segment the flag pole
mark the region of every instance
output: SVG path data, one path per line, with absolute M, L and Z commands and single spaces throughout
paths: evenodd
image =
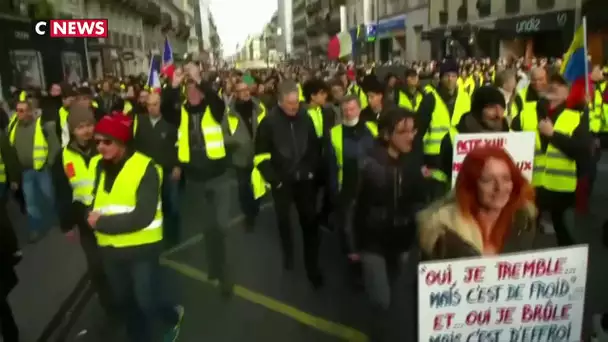
M 584 59 L 585 85 L 585 94 L 587 99 L 591 98 L 590 97 L 589 76 L 589 64 L 588 57 L 587 34 L 587 24 L 586 17 L 584 16 L 582 17 L 583 33 L 583 39 L 584 55 L 585 61 Z

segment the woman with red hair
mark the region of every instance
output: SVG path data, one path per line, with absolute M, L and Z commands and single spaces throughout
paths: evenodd
M 496 147 L 483 147 L 471 151 L 464 160 L 453 192 L 418 214 L 419 242 L 424 258 L 435 260 L 498 254 L 532 249 L 536 227 L 535 223 L 536 211 L 534 204 L 534 190 L 524 177 L 509 155 L 504 149 Z

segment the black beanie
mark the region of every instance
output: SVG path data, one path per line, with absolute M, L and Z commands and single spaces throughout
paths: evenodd
M 493 86 L 483 86 L 474 91 L 472 98 L 471 105 L 471 113 L 481 113 L 483 109 L 487 106 L 492 105 L 500 105 L 505 109 L 506 105 L 504 96 L 497 87 Z
M 454 73 L 458 74 L 458 70 L 459 70 L 458 64 L 455 60 L 451 59 L 447 59 L 441 64 L 439 68 L 440 76 L 441 78 L 446 73 Z

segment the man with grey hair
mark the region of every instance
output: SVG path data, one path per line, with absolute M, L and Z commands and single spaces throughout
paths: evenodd
M 303 237 L 304 259 L 307 275 L 314 289 L 323 286 L 323 278 L 318 265 L 319 229 L 316 217 L 316 190 L 315 181 L 321 154 L 321 145 L 311 118 L 300 105 L 297 84 L 291 81 L 284 81 L 278 88 L 278 104 L 266 118 L 260 122 L 255 143 L 254 169 L 252 179 L 255 197 L 260 198 L 270 188 L 272 193 L 283 255 L 284 269 L 293 270 L 294 256 L 294 248 L 290 218 L 290 209 L 293 203 L 298 211 Z M 264 184 L 261 188 L 260 183 Z

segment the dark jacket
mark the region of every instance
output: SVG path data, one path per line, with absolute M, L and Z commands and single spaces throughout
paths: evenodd
M 58 153 L 55 161 L 52 166 L 51 173 L 54 186 L 55 197 L 59 210 L 60 224 L 60 228 L 63 232 L 67 232 L 77 227 L 86 233 L 90 233 L 85 218 L 86 214 L 88 213 L 84 204 L 78 201 L 73 202 L 73 190 L 63 165 L 63 149 L 62 152 Z M 79 154 L 83 159 L 87 167 L 94 156 L 98 154 L 95 146 L 81 147 L 76 144 L 75 141 L 71 141 L 66 148 Z
M 508 122 L 504 118 L 502 129 L 499 131 L 494 131 L 484 125 L 479 118 L 479 115 L 475 115 L 471 113 L 468 113 L 463 115 L 458 125 L 455 127 L 458 132 L 463 134 L 468 133 L 485 133 L 508 132 L 509 130 Z M 440 154 L 439 165 L 428 165 L 432 168 L 437 168 L 445 173 L 449 182 L 451 182 L 453 157 L 453 143 L 450 134 L 446 134 L 442 140 L 440 150 Z
M 285 114 L 278 105 L 259 125 L 255 146 L 255 155 L 270 153 L 271 159 L 260 163 L 257 167 L 266 181 L 274 187 L 280 183 L 304 180 L 311 180 L 315 177 L 315 173 L 318 169 L 321 150 L 321 143 L 316 134 L 312 120 L 305 110 L 301 109 L 296 116 L 291 117 Z
M 431 260 L 439 260 L 481 256 L 483 249 L 483 240 L 478 226 L 472 219 L 464 217 L 459 209 L 454 195 L 451 193 L 438 200 L 417 215 L 418 235 L 418 240 L 424 259 Z M 524 207 L 515 213 L 501 253 L 510 253 L 533 250 L 536 231 L 536 210 L 533 203 L 529 203 Z
M 112 113 L 113 111 L 117 111 L 122 112 L 124 109 L 124 105 L 125 101 L 121 97 L 116 94 L 112 93 L 112 94 L 105 95 L 101 94 L 95 98 L 97 105 L 98 111 L 95 112 L 96 118 L 99 121 L 101 118 L 100 114 L 105 115 Z M 109 102 L 110 103 L 106 103 L 105 96 L 108 96 Z
M 166 87 L 162 93 L 161 110 L 163 117 L 168 123 L 173 123 L 178 129 L 181 123 L 181 111 L 183 105 L 188 113 L 189 123 L 189 136 L 184 138 L 190 139 L 190 162 L 182 165 L 186 178 L 203 181 L 217 177 L 225 173 L 230 165 L 230 158 L 224 158 L 217 160 L 212 160 L 207 157 L 206 152 L 200 149 L 193 148 L 196 142 L 203 144 L 203 137 L 200 131 L 201 121 L 208 106 L 211 114 L 217 123 L 221 125 L 224 119 L 226 105 L 223 99 L 218 96 L 216 91 L 214 91 L 211 83 L 202 81 L 199 87 L 204 92 L 204 98 L 202 102 L 197 105 L 191 105 L 188 101 L 182 104 L 181 99 L 180 88 Z M 196 136 L 191 133 L 198 132 Z
M 14 269 L 14 267 L 20 260 L 20 256 L 15 255 L 19 248 L 17 238 L 13 229 L 10 218 L 8 214 L 6 196 L 4 198 L 0 198 L 0 297 L 5 298 L 18 283 L 18 279 Z
M 7 184 L 10 184 L 12 182 L 19 184 L 21 182 L 22 168 L 20 164 L 15 150 L 10 143 L 8 135 L 4 131 L 0 130 L 0 151 L 2 158 L 2 160 L 5 166 L 5 170 L 7 177 Z
M 153 126 L 151 121 L 147 114 L 142 114 L 136 113 L 137 119 L 137 129 L 134 136 L 134 145 L 135 149 L 153 159 L 157 164 L 161 166 L 166 170 L 170 170 L 179 164 L 177 156 L 177 150 L 176 146 L 177 138 L 177 127 L 170 123 L 161 117 L 159 121 Z
M 352 225 L 345 227 L 347 239 L 347 245 L 351 252 L 370 251 L 381 253 L 394 253 L 408 250 L 413 244 L 416 235 L 415 214 L 423 208 L 428 199 L 428 186 L 422 172 L 422 159 L 419 154 L 413 153 L 403 155 L 397 160 L 390 157 L 385 146 L 378 141 L 364 158 L 359 171 L 359 182 L 352 211 L 348 216 L 352 218 Z

